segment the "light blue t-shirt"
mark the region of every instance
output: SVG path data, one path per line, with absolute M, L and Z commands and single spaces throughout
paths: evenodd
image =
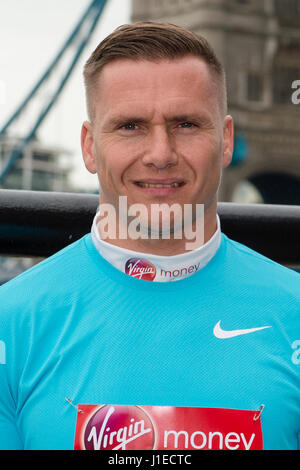
M 298 449 L 299 445 L 300 419 L 300 278 L 298 274 L 231 240 L 223 234 L 219 249 L 207 265 L 191 276 L 173 283 L 151 282 L 134 278 L 117 270 L 100 256 L 89 234 L 0 287 L 0 449 L 73 449 L 77 412 L 65 399 L 70 398 L 73 404 L 107 404 L 215 408 L 245 410 L 257 410 L 264 404 L 261 420 L 264 449 Z

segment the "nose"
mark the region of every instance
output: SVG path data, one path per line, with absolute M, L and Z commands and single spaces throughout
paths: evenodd
M 143 160 L 144 165 L 149 166 L 153 166 L 159 169 L 164 169 L 164 168 L 176 165 L 178 161 L 178 157 L 175 148 L 174 143 L 171 137 L 168 133 L 167 129 L 162 126 L 157 126 L 157 128 L 152 130 L 151 134 L 149 136 L 147 150 L 144 155 Z

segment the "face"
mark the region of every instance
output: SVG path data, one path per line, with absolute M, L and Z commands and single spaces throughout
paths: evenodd
M 85 122 L 82 127 L 82 151 L 86 167 L 92 173 L 97 173 L 100 184 L 100 203 L 111 203 L 117 208 L 120 196 L 127 196 L 128 206 L 135 203 L 142 203 L 150 210 L 151 204 L 178 204 L 183 208 L 183 204 L 204 204 L 205 212 L 216 210 L 217 193 L 223 168 L 229 165 L 232 154 L 233 126 L 231 117 L 222 115 L 217 86 L 205 62 L 195 57 L 186 57 L 176 60 L 162 60 L 155 62 L 144 60 L 133 61 L 125 59 L 113 61 L 105 66 L 99 76 L 94 98 L 94 117 L 92 123 Z

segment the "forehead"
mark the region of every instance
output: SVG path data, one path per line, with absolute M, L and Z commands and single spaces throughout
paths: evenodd
M 205 61 L 197 57 L 190 56 L 170 61 L 165 59 L 157 61 L 121 59 L 115 60 L 104 66 L 99 75 L 96 84 L 94 97 L 96 106 L 100 108 L 102 113 L 116 108 L 142 106 L 158 105 L 172 107 L 185 106 L 197 106 L 201 102 L 202 106 L 215 107 L 218 97 L 216 80 Z

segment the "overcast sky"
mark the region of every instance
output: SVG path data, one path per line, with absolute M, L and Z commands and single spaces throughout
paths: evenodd
M 91 0 L 1 0 L 0 5 L 0 128 L 41 75 L 64 42 L 80 17 L 89 4 Z M 40 129 L 39 138 L 48 144 L 62 146 L 73 153 L 76 167 L 73 178 L 75 182 L 83 183 L 92 188 L 97 186 L 96 177 L 88 174 L 82 162 L 79 139 L 81 123 L 86 117 L 82 76 L 82 69 L 84 62 L 99 42 L 104 37 L 121 24 L 130 22 L 130 0 L 108 0 L 101 17 L 91 39 L 83 53 L 57 104 L 53 109 Z

